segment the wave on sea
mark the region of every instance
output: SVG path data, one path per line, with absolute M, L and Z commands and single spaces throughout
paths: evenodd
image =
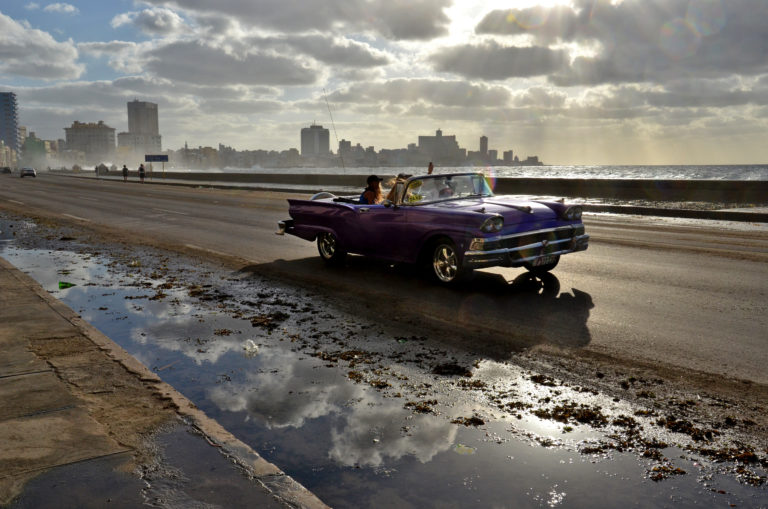
M 768 165 L 673 165 L 667 166 L 645 165 L 552 165 L 550 166 L 529 166 L 441 167 L 436 168 L 435 173 L 450 173 L 472 171 L 480 171 L 494 177 L 511 178 L 572 178 L 595 179 L 647 179 L 670 180 L 726 180 L 749 181 L 768 181 Z M 419 174 L 426 173 L 426 169 L 421 167 L 365 167 L 343 168 L 311 167 L 276 168 L 264 168 L 256 167 L 248 169 L 228 167 L 202 170 L 181 168 L 165 169 L 169 173 L 205 172 L 212 173 L 311 174 L 367 175 L 371 174 L 394 175 L 398 173 Z

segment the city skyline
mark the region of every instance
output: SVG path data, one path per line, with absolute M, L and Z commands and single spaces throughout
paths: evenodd
M 405 146 L 376 151 L 373 146 L 364 147 L 358 142 L 353 146 L 351 140 L 340 139 L 335 151 L 330 145 L 330 130 L 318 124 L 313 123 L 300 129 L 300 149 L 290 147 L 281 151 L 270 151 L 285 156 L 277 160 L 273 160 L 273 164 L 280 165 L 288 161 L 302 163 L 294 156 L 299 155 L 305 163 L 313 161 L 323 164 L 344 164 L 345 159 L 364 165 L 378 166 L 381 162 L 386 166 L 423 165 L 429 160 L 452 165 L 474 164 L 529 165 L 543 165 L 537 155 L 522 158 L 511 150 L 502 150 L 502 157 L 498 157 L 499 150 L 488 148 L 489 137 L 482 135 L 478 141 L 478 151 L 459 146 L 455 135 L 444 135 L 439 128 L 434 135 L 418 135 L 418 143 L 409 143 Z M 56 147 L 46 165 L 109 163 L 131 159 L 142 159 L 145 155 L 167 153 L 186 153 L 189 149 L 186 141 L 183 148 L 162 150 L 161 145 L 158 105 L 135 98 L 127 103 L 128 132 L 115 133 L 116 129 L 108 125 L 102 120 L 95 122 L 73 121 L 71 126 L 62 128 L 65 132 L 64 139 L 41 140 L 34 131 L 29 131 L 36 145 L 43 141 Z M 22 140 L 26 139 L 28 127 L 15 125 Z M 0 97 L 13 98 L 14 113 L 16 109 L 15 94 L 5 91 Z M 266 152 L 261 148 L 250 147 L 241 152 Z M 226 148 L 225 153 L 233 153 L 232 147 L 219 143 L 219 150 Z M 214 147 L 198 145 L 198 150 L 216 151 Z M 38 155 L 36 150 L 33 157 L 39 165 Z M 80 152 L 81 156 L 74 155 L 72 151 Z M 17 156 L 23 151 L 17 151 Z
M 315 7 L 293 0 L 263 0 L 249 4 L 225 0 L 212 9 L 191 0 L 149 0 L 126 4 L 89 0 L 64 3 L 22 2 L 0 7 L 0 52 L 7 56 L 0 64 L 0 90 L 17 94 L 20 123 L 44 139 L 59 139 L 71 121 L 104 122 L 122 132 L 129 130 L 121 105 L 137 98 L 160 106 L 164 147 L 229 145 L 239 150 L 262 149 L 279 151 L 301 146 L 297 130 L 314 122 L 331 127 L 330 146 L 343 139 L 380 150 L 402 148 L 420 135 L 440 129 L 455 135 L 460 146 L 476 149 L 480 136 L 489 136 L 489 149 L 539 155 L 550 164 L 748 164 L 768 161 L 768 64 L 765 60 L 768 34 L 762 27 L 768 6 L 764 0 L 610 0 L 484 1 L 417 0 L 407 3 L 352 0 L 331 0 Z

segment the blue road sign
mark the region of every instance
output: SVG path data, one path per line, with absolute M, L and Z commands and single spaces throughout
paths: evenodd
M 168 155 L 145 155 L 145 162 L 168 162 Z

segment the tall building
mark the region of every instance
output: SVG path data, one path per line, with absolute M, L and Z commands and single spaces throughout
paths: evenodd
M 427 156 L 429 160 L 433 161 L 437 164 L 457 164 L 464 159 L 466 155 L 464 150 L 460 148 L 456 139 L 455 135 L 443 136 L 442 130 L 437 130 L 435 136 L 418 136 L 418 147 L 421 152 Z
M 152 103 L 135 100 L 127 103 L 128 121 L 128 132 L 122 132 L 118 133 L 118 145 L 122 151 L 126 150 L 137 155 L 158 154 L 162 151 L 161 142 L 161 135 L 159 134 L 158 111 L 158 107 L 156 103 Z
M 18 153 L 21 147 L 21 141 L 19 132 L 18 117 L 18 109 L 17 105 L 16 94 L 12 92 L 0 92 L 0 138 L 4 143 L 6 147 Z
M 488 151 L 488 140 L 487 136 L 484 135 L 480 137 L 480 154 L 483 156 L 487 155 Z
M 159 135 L 158 118 L 158 109 L 157 104 L 135 100 L 127 103 L 128 119 L 128 131 L 137 134 L 150 134 Z
M 318 156 L 325 156 L 330 153 L 329 134 L 329 130 L 324 128 L 320 125 L 313 124 L 307 128 L 302 128 L 301 133 L 301 155 L 305 157 Z
M 339 145 L 338 150 L 339 154 L 345 153 L 351 151 L 352 146 L 350 141 L 343 139 L 339 141 Z
M 66 138 L 66 146 L 68 150 L 82 151 L 85 155 L 85 162 L 88 164 L 109 161 L 114 157 L 115 149 L 115 129 L 108 126 L 102 121 L 98 121 L 98 123 L 82 123 L 75 120 L 71 127 L 65 128 Z

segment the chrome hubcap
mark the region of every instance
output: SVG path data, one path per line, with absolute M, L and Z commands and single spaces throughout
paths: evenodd
M 458 272 L 458 261 L 455 250 L 449 245 L 442 244 L 435 249 L 433 260 L 433 268 L 436 275 L 442 282 L 450 282 L 455 279 Z
M 325 233 L 320 235 L 319 239 L 318 239 L 320 250 L 324 258 L 328 259 L 332 257 L 336 251 L 336 239 L 331 233 Z

